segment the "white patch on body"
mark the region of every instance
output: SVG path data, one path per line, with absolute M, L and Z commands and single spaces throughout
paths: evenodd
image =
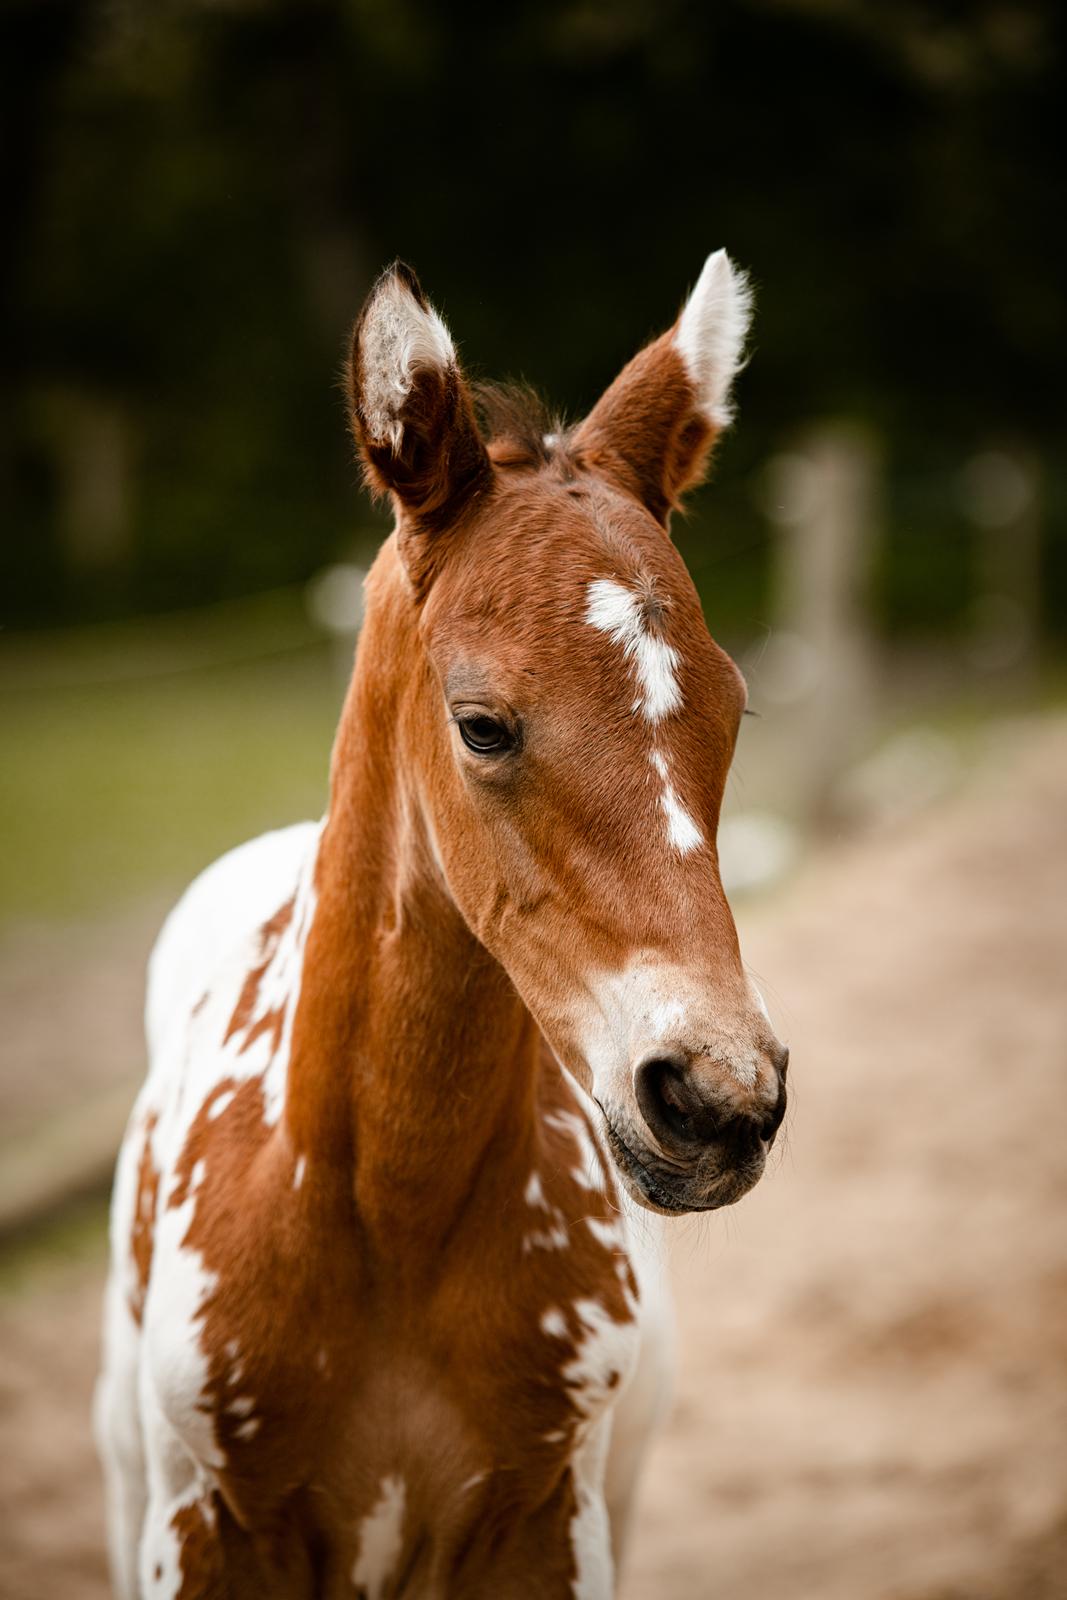
M 209 1120 L 215 1120 L 223 1113 L 235 1098 L 236 1090 L 228 1089 L 219 1094 L 210 1104 L 207 1115 Z
M 708 256 L 700 276 L 680 316 L 673 341 L 683 359 L 699 405 L 710 422 L 719 427 L 727 426 L 733 417 L 729 394 L 733 380 L 742 363 L 744 342 L 751 322 L 753 295 L 746 276 L 734 266 L 723 249 Z
M 569 1530 L 575 1565 L 575 1576 L 572 1591 L 575 1600 L 609 1600 L 614 1593 L 614 1570 L 609 1519 L 604 1487 L 611 1423 L 610 1416 L 589 1429 L 577 1445 L 571 1460 L 572 1477 L 576 1506 Z
M 290 936 L 270 959 L 287 970 L 265 974 L 260 999 L 270 1005 L 288 983 L 287 1019 L 295 1006 L 306 934 L 315 905 L 311 885 L 321 824 L 305 823 L 260 837 L 231 852 L 199 875 L 166 921 L 150 959 L 146 1017 L 150 1069 L 121 1151 L 112 1207 L 112 1262 L 107 1294 L 103 1367 L 95 1410 L 97 1442 L 107 1470 L 109 1543 L 117 1595 L 174 1596 L 180 1587 L 180 1548 L 171 1522 L 178 1511 L 196 1505 L 210 1523 L 212 1478 L 222 1459 L 212 1420 L 208 1362 L 201 1345 L 203 1309 L 216 1284 L 197 1251 L 184 1243 L 202 1190 L 203 1162 L 196 1161 L 182 1206 L 171 1207 L 178 1165 L 193 1123 L 220 1082 L 270 1075 L 266 1085 L 268 1115 L 281 1105 L 288 1057 L 288 1029 L 273 1060 L 270 1029 L 242 1054 L 243 1034 L 221 1045 L 246 977 L 263 959 L 262 925 L 298 890 Z M 139 1192 L 138 1173 L 151 1117 L 150 1159 L 160 1178 L 151 1270 L 140 1327 L 128 1309 L 139 1300 L 138 1273 L 130 1249 Z M 230 1386 L 242 1377 L 237 1341 L 224 1344 Z M 209 1117 L 218 1118 L 232 1101 L 235 1090 L 227 1086 L 211 1103 Z M 240 1426 L 251 1434 L 256 1420 L 248 1416 Z
M 293 1188 L 298 1189 L 301 1187 L 304 1177 L 306 1169 L 306 1156 L 302 1153 L 298 1158 L 295 1164 L 293 1180 Z
M 639 1338 L 637 1326 L 631 1315 L 636 1311 L 636 1302 L 630 1302 L 631 1318 L 621 1322 L 616 1322 L 597 1299 L 579 1299 L 574 1304 L 574 1309 L 582 1325 L 583 1335 L 573 1359 L 563 1367 L 562 1374 L 577 1408 L 587 1418 L 597 1417 L 613 1396 L 613 1391 L 628 1379 L 637 1359 Z
M 624 586 L 610 579 L 595 579 L 588 584 L 586 621 L 622 646 L 624 655 L 632 664 L 640 693 L 632 708 L 654 724 L 681 707 L 683 699 L 676 675 L 680 659 L 676 650 L 647 627 L 639 599 Z
M 223 1464 L 207 1399 L 210 1364 L 201 1342 L 203 1308 L 217 1286 L 217 1276 L 205 1268 L 200 1252 L 184 1242 L 194 1219 L 197 1197 L 192 1193 L 179 1207 L 163 1203 L 157 1218 L 155 1248 L 160 1266 L 153 1272 L 145 1304 L 144 1333 L 149 1374 L 163 1415 L 194 1461 L 215 1469 Z
M 567 1324 L 562 1312 L 557 1307 L 551 1307 L 542 1314 L 540 1325 L 543 1331 L 550 1337 L 561 1339 L 568 1337 Z
M 626 1249 L 627 1243 L 626 1232 L 620 1221 L 603 1219 L 594 1217 L 586 1217 L 585 1221 L 593 1235 L 606 1250 Z
M 388 1476 L 382 1482 L 380 1498 L 370 1513 L 361 1521 L 359 1529 L 359 1553 L 352 1570 L 352 1583 L 370 1600 L 381 1600 L 403 1549 L 403 1524 L 406 1495 L 404 1482 L 396 1476 Z
M 455 348 L 447 328 L 433 308 L 420 306 L 405 282 L 395 274 L 385 279 L 375 293 L 360 333 L 361 369 L 361 411 L 369 436 L 375 443 L 387 443 L 395 453 L 401 449 L 404 428 L 400 416 L 412 386 L 416 370 L 443 370 L 455 364 Z
M 529 1206 L 546 1210 L 549 1209 L 542 1182 L 539 1172 L 533 1171 L 529 1179 L 524 1194 L 525 1203 Z
M 594 1192 L 603 1193 L 605 1189 L 604 1158 L 585 1118 L 580 1113 L 568 1111 L 556 1111 L 545 1116 L 545 1124 L 569 1135 L 579 1148 L 579 1163 L 571 1169 L 571 1176 L 581 1187 Z
M 531 1231 L 524 1236 L 522 1245 L 523 1253 L 529 1255 L 534 1249 L 553 1250 L 562 1250 L 569 1247 L 569 1235 L 561 1214 L 553 1208 L 557 1221 L 548 1227 Z

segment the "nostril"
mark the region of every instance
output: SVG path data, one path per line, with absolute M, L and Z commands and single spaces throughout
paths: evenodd
M 646 1060 L 636 1070 L 635 1085 L 638 1104 L 647 1124 L 657 1137 L 665 1137 L 674 1142 L 705 1142 L 715 1131 L 715 1118 L 685 1082 L 685 1064 L 675 1059 L 663 1057 Z

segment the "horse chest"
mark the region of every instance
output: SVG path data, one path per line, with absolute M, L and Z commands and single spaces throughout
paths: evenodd
M 574 1527 L 596 1495 L 596 1442 L 636 1360 L 639 1331 L 628 1258 L 610 1223 L 567 1218 L 565 1195 L 547 1184 L 473 1248 L 463 1243 L 431 1284 L 381 1278 L 338 1235 L 328 1250 L 319 1227 L 296 1219 L 294 1190 L 262 1195 L 256 1216 L 211 1211 L 223 1196 L 209 1159 L 198 1193 L 161 1220 L 146 1327 L 148 1358 L 165 1428 L 173 1429 L 249 1537 L 284 1522 L 296 1544 L 326 1551 L 341 1577 L 357 1570 L 361 1558 L 425 1563 L 425 1582 L 411 1591 L 433 1593 L 432 1571 L 452 1572 L 443 1592 L 451 1593 L 458 1571 L 494 1573 L 554 1549 L 563 1565 L 572 1559 Z

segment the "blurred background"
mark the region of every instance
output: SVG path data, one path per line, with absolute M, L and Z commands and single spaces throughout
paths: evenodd
M 635 1531 L 626 1598 L 993 1600 L 1067 1595 L 1063 1077 L 1067 1062 L 1067 471 L 1064 447 L 1064 9 L 1050 0 L 946 5 L 850 0 L 623 0 L 506 7 L 390 0 L 6 0 L 0 10 L 4 197 L 0 587 L 0 1412 L 0 1595 L 104 1595 L 101 1498 L 87 1431 L 110 1164 L 143 1063 L 139 1016 L 144 959 L 165 908 L 200 866 L 249 834 L 323 809 L 329 745 L 358 627 L 361 578 L 388 525 L 360 492 L 337 384 L 347 331 L 374 276 L 396 255 L 414 264 L 475 376 L 524 376 L 577 419 L 645 339 L 669 324 L 709 250 L 722 245 L 753 275 L 758 300 L 751 363 L 737 383 L 738 422 L 676 533 L 715 633 L 746 671 L 751 699 L 720 839 L 746 953 L 793 1048 L 796 1090 L 785 1157 L 741 1209 L 678 1235 L 681 1386 Z

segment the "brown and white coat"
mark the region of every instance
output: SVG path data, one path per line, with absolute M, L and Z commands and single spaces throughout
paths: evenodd
M 448 333 L 406 268 L 383 275 L 355 328 L 349 378 L 353 430 L 373 486 L 393 496 L 398 522 L 368 581 L 365 628 L 333 755 L 329 816 L 254 840 L 207 869 L 168 919 L 151 961 L 147 1016 L 150 1069 L 118 1163 L 97 1428 L 107 1479 L 116 1592 L 168 1600 L 238 1596 L 608 1597 L 641 1455 L 665 1394 L 671 1334 L 659 1245 L 660 1216 L 729 1204 L 757 1180 L 783 1111 L 785 1055 L 743 970 L 715 856 L 717 813 L 745 696 L 739 673 L 712 640 L 666 524 L 724 422 L 749 315 L 747 287 L 722 252 L 710 258 L 676 325 L 632 361 L 581 425 L 566 434 L 489 395 L 482 427 Z

